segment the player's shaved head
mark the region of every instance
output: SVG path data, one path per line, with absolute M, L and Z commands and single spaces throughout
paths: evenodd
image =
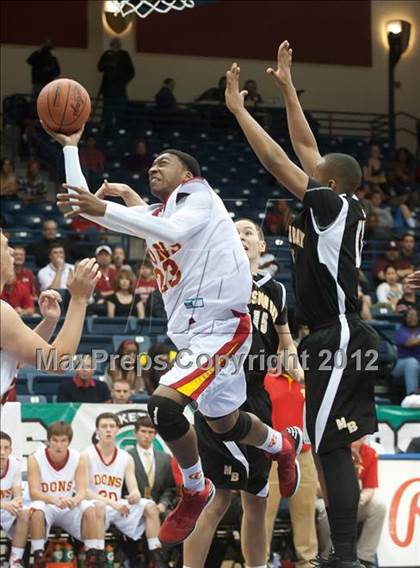
M 179 150 L 175 149 L 166 149 L 157 156 L 164 154 L 170 154 L 175 155 L 185 168 L 188 171 L 195 177 L 201 177 L 201 170 L 198 161 L 194 157 L 189 154 Z
M 356 159 L 349 155 L 340 153 L 332 153 L 324 156 L 322 161 L 317 166 L 314 177 L 328 184 L 332 179 L 336 184 L 333 189 L 340 193 L 345 193 L 352 196 L 362 183 L 362 172 L 359 164 Z

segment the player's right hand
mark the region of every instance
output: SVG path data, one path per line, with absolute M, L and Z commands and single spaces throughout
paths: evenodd
M 63 146 L 77 146 L 79 142 L 84 130 L 84 126 L 78 131 L 70 135 L 62 134 L 64 133 L 55 132 L 51 131 L 41 119 L 41 124 L 44 130 L 56 141 Z
M 87 258 L 80 261 L 76 267 L 74 273 L 69 275 L 69 278 L 67 282 L 67 287 L 72 297 L 78 299 L 89 300 L 101 276 L 98 265 L 95 258 Z
M 407 276 L 407 282 L 412 290 L 416 290 L 420 289 L 420 270 L 419 270 L 412 273 Z
M 129 512 L 129 509 L 127 505 L 123 503 L 118 502 L 114 502 L 112 506 L 120 515 L 120 516 L 124 517 L 128 516 Z
M 267 70 L 267 74 L 271 75 L 275 81 L 280 87 L 284 87 L 292 84 L 291 70 L 292 58 L 292 53 L 293 51 L 290 47 L 289 41 L 285 40 L 280 45 L 278 50 L 277 59 L 277 69 L 275 70 L 270 67 Z

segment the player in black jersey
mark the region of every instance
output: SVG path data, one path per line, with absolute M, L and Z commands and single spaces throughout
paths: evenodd
M 334 553 L 328 560 L 319 560 L 320 566 L 339 568 L 361 568 L 356 551 L 359 486 L 351 455 L 350 443 L 377 430 L 373 390 L 378 343 L 377 333 L 360 319 L 357 313 L 357 283 L 366 214 L 354 194 L 362 179 L 360 166 L 353 157 L 343 154 L 328 154 L 322 157 L 302 110 L 291 77 L 291 50 L 287 41 L 279 47 L 277 70 L 268 69 L 282 90 L 285 99 L 290 135 L 294 149 L 303 166 L 303 170 L 290 160 L 284 151 L 250 115 L 244 105 L 245 91 L 239 92 L 240 69 L 235 62 L 227 73 L 226 102 L 261 162 L 277 180 L 303 202 L 303 211 L 291 224 L 289 234 L 294 267 L 294 284 L 299 322 L 309 325 L 310 335 L 299 345 L 305 368 L 306 400 L 306 427 L 310 438 L 327 507 Z
M 201 413 L 195 412 L 195 426 L 205 475 L 212 480 L 217 489 L 215 498 L 202 514 L 193 533 L 184 543 L 184 568 L 203 568 L 216 528 L 230 504 L 232 490 L 241 490 L 243 512 L 241 542 L 246 567 L 265 567 L 267 551 L 265 514 L 268 491 L 268 481 L 272 460 L 260 449 L 217 440 Z M 253 284 L 249 307 L 253 328 L 251 350 L 244 364 L 247 381 L 247 399 L 241 409 L 254 414 L 271 426 L 271 400 L 264 386 L 264 379 L 268 368 L 280 365 L 298 380 L 303 380 L 303 372 L 298 362 L 296 348 L 292 339 L 287 321 L 286 288 L 267 274 L 258 273 L 258 261 L 266 246 L 262 230 L 251 220 L 243 219 L 235 223 L 248 256 L 253 277 Z

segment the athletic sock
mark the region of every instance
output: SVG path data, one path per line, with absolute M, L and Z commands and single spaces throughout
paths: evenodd
M 203 490 L 205 485 L 204 475 L 200 458 L 199 458 L 198 462 L 192 466 L 186 469 L 180 468 L 183 476 L 184 487 L 189 491 L 198 492 Z
M 104 539 L 96 539 L 94 548 L 96 548 L 98 550 L 104 550 L 105 548 L 105 543 Z
M 38 539 L 32 539 L 31 542 L 31 551 L 33 552 L 41 550 L 43 551 L 44 549 L 44 540 L 42 539 L 36 540 Z
M 97 548 L 96 543 L 97 543 L 96 539 L 87 539 L 84 541 L 84 545 L 86 550 L 95 549 Z
M 149 551 L 153 551 L 153 550 L 161 548 L 161 544 L 158 538 L 156 537 L 152 537 L 147 539 L 147 543 Z
M 331 532 L 331 539 L 336 556 L 342 560 L 350 562 L 357 560 L 357 515 L 360 490 L 350 448 L 339 448 L 328 453 L 319 455 L 326 486 L 328 501 L 327 513 Z M 336 483 L 339 478 L 340 483 Z
M 11 550 L 11 559 L 22 559 L 23 557 L 24 552 L 24 548 L 16 547 L 12 547 Z
M 276 454 L 280 452 L 282 448 L 282 437 L 281 433 L 266 425 L 268 431 L 266 441 L 261 445 L 256 447 L 271 454 Z

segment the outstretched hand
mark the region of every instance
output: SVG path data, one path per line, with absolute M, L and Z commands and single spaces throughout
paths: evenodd
M 280 45 L 278 50 L 277 59 L 277 69 L 275 70 L 270 67 L 267 70 L 267 74 L 271 75 L 275 81 L 280 87 L 284 87 L 292 84 L 291 70 L 292 60 L 292 55 L 293 51 L 290 47 L 289 41 L 285 40 Z
M 80 140 L 84 130 L 84 126 L 78 131 L 72 134 L 68 135 L 62 133 L 56 132 L 51 131 L 41 119 L 41 124 L 44 130 L 56 141 L 63 146 L 77 146 Z
M 239 88 L 240 72 L 240 68 L 235 61 L 227 72 L 226 75 L 226 83 L 225 98 L 226 104 L 228 108 L 233 114 L 237 114 L 241 110 L 245 108 L 244 103 L 245 97 L 249 92 L 245 90 L 240 91 Z
M 74 209 L 64 214 L 65 217 L 72 218 L 82 214 L 86 214 L 92 216 L 103 217 L 105 214 L 107 206 L 106 202 L 82 188 L 81 188 L 67 184 L 62 185 L 67 189 L 73 190 L 74 193 L 57 194 L 57 200 L 59 208 L 66 206 L 74 207 Z

